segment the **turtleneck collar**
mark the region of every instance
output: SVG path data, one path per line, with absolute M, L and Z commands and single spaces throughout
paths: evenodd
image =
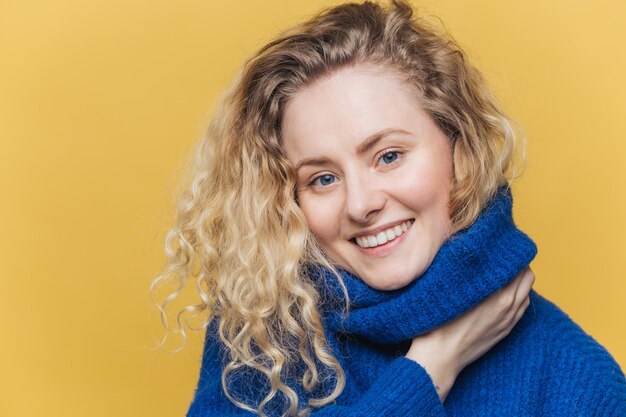
M 344 270 L 338 270 L 347 288 L 350 299 L 350 311 L 346 318 L 337 308 L 331 308 L 325 315 L 326 324 L 330 330 L 359 335 L 380 344 L 395 344 L 431 330 L 468 310 L 507 284 L 532 261 L 537 251 L 535 243 L 515 226 L 512 216 L 512 195 L 507 185 L 501 188 L 471 226 L 451 236 L 440 249 L 428 269 L 408 286 L 392 291 L 381 291 L 370 287 L 357 277 Z M 323 270 L 316 280 L 322 278 L 325 288 L 322 292 L 325 307 L 345 304 L 344 294 L 335 276 L 329 270 Z

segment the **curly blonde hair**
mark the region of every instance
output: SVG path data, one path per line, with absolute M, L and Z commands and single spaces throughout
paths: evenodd
M 288 402 L 284 415 L 304 415 L 337 399 L 345 386 L 345 375 L 326 340 L 319 309 L 320 296 L 313 278 L 307 275 L 307 265 L 320 265 L 335 271 L 311 234 L 295 197 L 295 174 L 281 147 L 281 118 L 287 100 L 304 87 L 344 66 L 373 65 L 393 70 L 417 88 L 420 101 L 427 112 L 452 141 L 454 174 L 449 209 L 455 232 L 470 225 L 511 172 L 516 137 L 510 121 L 499 108 L 478 71 L 470 65 L 460 47 L 446 34 L 435 29 L 421 17 L 415 17 L 408 2 L 396 0 L 387 8 L 370 2 L 338 5 L 283 33 L 248 60 L 195 150 L 188 185 L 180 198 L 175 224 L 166 237 L 167 268 L 154 280 L 151 291 L 167 281 L 178 285 L 159 307 L 167 330 L 166 307 L 193 278 L 200 303 L 185 308 L 177 314 L 178 331 L 185 335 L 181 315 L 207 313 L 204 326 L 217 319 L 219 337 L 230 356 L 222 374 L 222 388 L 236 406 L 265 416 L 264 407 L 280 392 Z M 243 368 L 258 371 L 268 379 L 271 389 L 259 404 L 245 404 L 228 392 L 229 377 Z M 331 380 L 334 384 L 324 397 L 308 399 L 307 407 L 300 407 L 297 393 L 286 382 L 286 373 L 309 393 Z

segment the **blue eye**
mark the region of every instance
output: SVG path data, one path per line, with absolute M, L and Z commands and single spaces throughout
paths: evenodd
M 330 185 L 335 182 L 336 177 L 334 175 L 328 174 L 324 174 L 313 179 L 310 184 L 315 184 L 316 182 L 320 185 L 324 187 Z
M 380 160 L 384 163 L 386 164 L 390 164 L 394 162 L 398 159 L 398 152 L 396 151 L 390 151 L 381 156 Z

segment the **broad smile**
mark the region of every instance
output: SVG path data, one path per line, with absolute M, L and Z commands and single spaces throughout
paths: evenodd
M 382 256 L 387 254 L 403 241 L 414 222 L 414 219 L 410 219 L 372 235 L 357 236 L 350 241 L 355 244 L 361 252 L 371 256 Z

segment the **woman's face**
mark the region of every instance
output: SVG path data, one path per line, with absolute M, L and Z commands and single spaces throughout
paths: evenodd
M 381 290 L 394 290 L 408 285 L 425 271 L 448 236 L 451 228 L 448 206 L 452 169 L 451 145 L 447 137 L 420 106 L 416 92 L 391 71 L 378 67 L 357 66 L 340 70 L 300 90 L 287 103 L 282 122 L 282 135 L 286 154 L 297 170 L 299 204 L 313 233 L 324 251 L 337 265 L 358 276 L 371 287 Z

